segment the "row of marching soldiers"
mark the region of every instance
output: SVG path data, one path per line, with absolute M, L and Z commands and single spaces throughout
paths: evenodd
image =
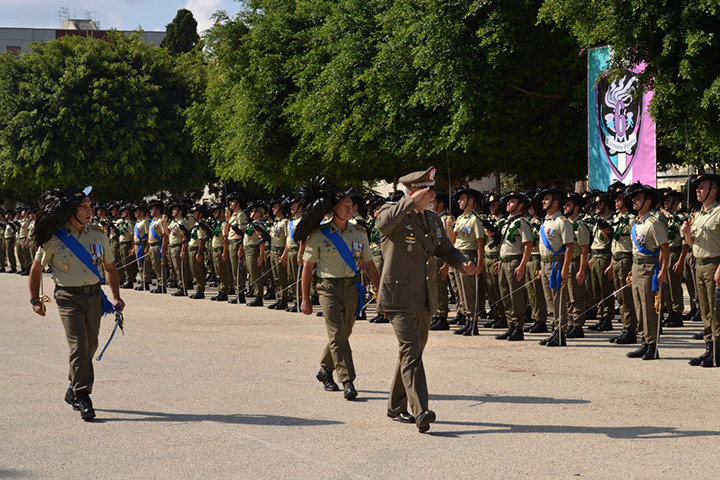
M 92 223 L 105 230 L 109 237 L 110 246 L 114 251 L 122 288 L 149 291 L 156 294 L 167 293 L 168 288 L 177 288 L 171 295 L 196 299 L 205 299 L 206 286 L 217 287 L 217 293 L 209 300 L 254 306 L 264 306 L 264 300 L 270 300 L 269 309 L 298 311 L 298 305 L 290 306 L 288 302 L 297 297 L 298 260 L 298 245 L 293 240 L 293 228 L 300 215 L 299 203 L 295 197 L 282 197 L 266 203 L 258 201 L 248 204 L 242 196 L 232 192 L 226 199 L 226 203 L 193 204 L 188 200 L 173 201 L 166 204 L 158 200 L 140 204 L 116 203 L 96 206 Z M 253 297 L 253 301 L 246 301 L 246 297 Z
M 449 330 L 452 324 L 461 326 L 453 333 L 466 336 L 478 334 L 479 319 L 486 319 L 482 326 L 506 330 L 495 337 L 500 340 L 523 341 L 526 333 L 550 334 L 539 344 L 553 347 L 566 346 L 568 339 L 585 338 L 586 319 L 598 320 L 586 328 L 591 331 L 612 331 L 617 302 L 622 329 L 608 340 L 617 345 L 641 344 L 627 354 L 628 358 L 659 359 L 659 342 L 663 327 L 681 327 L 684 320 L 703 320 L 703 332 L 694 336 L 705 341 L 705 352 L 688 363 L 708 367 L 717 365 L 718 314 L 717 305 L 720 280 L 720 209 L 718 203 L 720 176 L 707 174 L 688 180 L 686 206 L 681 208 L 682 194 L 671 189 L 661 190 L 637 183 L 627 186 L 617 181 L 605 192 L 567 193 L 554 188 L 530 192 L 486 195 L 468 188 L 455 191 L 451 196 L 437 191 L 435 210 L 442 218 L 448 234 L 455 247 L 476 264 L 476 276 L 470 277 L 441 265 L 437 273 L 439 305 L 430 330 Z M 691 310 L 684 316 L 683 280 L 689 293 Z M 456 298 L 457 316 L 449 320 L 449 302 Z M 378 203 L 371 203 L 370 213 L 379 208 Z M 668 314 L 662 322 L 662 311 Z

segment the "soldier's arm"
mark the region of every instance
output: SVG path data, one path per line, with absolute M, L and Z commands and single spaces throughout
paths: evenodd
M 303 265 L 301 281 L 302 289 L 302 295 L 301 310 L 306 315 L 310 315 L 313 309 L 310 294 L 311 285 L 315 264 L 304 260 Z
M 410 196 L 405 196 L 396 203 L 386 203 L 381 209 L 376 220 L 375 227 L 384 235 L 389 235 L 400 224 L 406 213 L 412 211 L 416 206 L 414 201 Z

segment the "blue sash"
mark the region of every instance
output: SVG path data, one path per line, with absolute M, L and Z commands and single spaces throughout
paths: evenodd
M 150 234 L 152 234 L 153 238 L 159 242 L 163 241 L 162 240 L 162 237 L 158 236 L 158 234 L 154 231 L 153 227 L 156 223 L 157 222 L 153 220 L 151 223 L 149 230 Z M 158 258 L 162 259 L 161 247 L 158 251 Z
M 636 238 L 636 231 L 637 223 L 634 223 L 631 232 L 631 237 L 633 242 L 640 253 L 647 256 L 655 256 L 659 255 L 660 247 L 655 250 L 651 250 L 644 245 L 639 245 Z M 656 261 L 654 272 L 652 278 L 652 292 L 657 292 L 660 287 L 658 280 L 658 276 L 660 271 L 660 265 Z
M 136 248 L 136 254 L 137 260 L 139 265 L 142 266 L 144 262 L 144 258 L 142 254 L 142 243 L 148 236 L 146 233 L 144 236 L 140 236 L 138 229 L 139 223 L 138 221 L 135 225 L 134 232 L 135 230 L 135 235 L 139 240 L 140 244 L 139 247 L 141 248 Z
M 289 223 L 289 235 L 292 241 L 294 242 L 294 226 L 295 220 L 293 219 L 291 219 Z
M 549 288 L 555 290 L 560 290 L 562 286 L 562 278 L 560 264 L 559 260 L 554 260 L 551 265 L 551 272 L 549 278 Z M 564 243 L 561 248 L 556 251 L 551 248 L 543 223 L 540 228 L 540 236 L 543 243 L 547 249 L 551 251 L 553 255 L 559 255 L 564 253 L 567 247 Z
M 65 228 L 63 228 L 54 233 L 57 237 L 65 246 L 69 248 L 76 257 L 92 272 L 98 277 L 102 283 L 103 278 L 96 266 L 93 262 L 90 254 L 75 237 L 68 234 Z M 102 296 L 102 307 L 103 315 L 115 313 L 117 308 L 109 301 L 101 287 L 100 292 Z
M 326 226 L 319 230 L 331 241 L 342 258 L 353 272 L 355 276 L 359 275 L 360 273 L 355 262 L 354 256 L 341 236 L 336 232 L 331 232 L 330 227 Z M 362 310 L 365 294 L 365 288 L 359 280 L 355 285 L 358 293 L 358 305 L 354 316 L 359 316 Z

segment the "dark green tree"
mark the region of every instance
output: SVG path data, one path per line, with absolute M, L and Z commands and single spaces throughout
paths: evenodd
M 191 11 L 184 8 L 178 10 L 176 16 L 171 23 L 166 25 L 166 37 L 161 41 L 160 46 L 166 48 L 173 55 L 191 52 L 200 39 L 196 29 L 198 25 Z
M 0 55 L 0 184 L 21 194 L 25 191 L 71 184 L 94 184 L 98 201 L 107 198 L 135 198 L 160 191 L 164 185 L 176 191 L 198 189 L 207 181 L 206 157 L 192 151 L 192 137 L 185 132 L 184 110 L 200 95 L 193 74 L 203 67 L 190 59 L 180 64 L 164 49 L 146 44 L 135 34 L 128 36 L 111 30 L 106 41 L 70 36 L 53 41 L 33 44 L 29 53 L 18 56 Z
M 650 2 L 639 0 L 545 0 L 540 13 L 542 20 L 570 30 L 582 44 L 587 46 L 610 45 L 613 50 L 610 68 L 625 67 L 645 62 L 646 66 L 641 88 L 654 90 L 654 97 L 650 105 L 651 113 L 659 128 L 659 142 L 673 144 L 674 157 L 663 159 L 669 163 L 686 163 L 699 166 L 709 163 L 720 154 L 720 47 L 720 4 L 715 0 L 661 0 Z

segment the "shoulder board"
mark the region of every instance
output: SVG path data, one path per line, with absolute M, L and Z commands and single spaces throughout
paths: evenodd
M 91 227 L 92 229 L 96 231 L 104 234 L 105 233 L 103 229 L 100 226 L 92 224 Z
M 568 221 L 567 217 L 563 215 L 560 215 L 558 218 L 558 220 L 565 222 Z
M 647 220 L 648 223 L 653 224 L 659 221 L 659 219 L 658 218 L 653 216 L 649 216 Z

